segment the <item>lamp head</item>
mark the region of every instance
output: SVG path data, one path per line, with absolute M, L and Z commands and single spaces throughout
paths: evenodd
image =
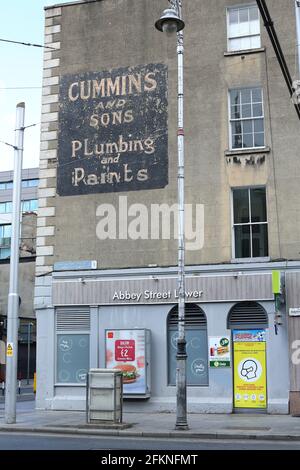
M 185 25 L 184 21 L 180 18 L 174 9 L 169 8 L 165 10 L 159 20 L 156 21 L 155 26 L 157 30 L 165 32 L 168 34 L 170 34 L 181 31 L 185 26 Z

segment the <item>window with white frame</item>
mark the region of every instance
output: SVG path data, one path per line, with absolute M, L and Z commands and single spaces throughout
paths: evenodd
M 228 51 L 239 51 L 255 49 L 261 47 L 260 22 L 259 10 L 256 4 L 248 5 L 247 6 L 233 7 L 227 9 L 227 25 L 228 47 Z
M 233 255 L 235 259 L 244 258 L 255 258 L 268 257 L 269 253 L 268 246 L 268 228 L 267 215 L 266 192 L 265 187 L 254 187 L 252 188 L 238 188 L 232 190 L 233 198 L 233 237 L 234 251 Z
M 229 104 L 231 149 L 256 148 L 265 147 L 264 111 L 263 102 L 263 96 L 262 89 L 259 87 L 252 88 L 234 89 L 229 91 Z
M 10 257 L 11 234 L 11 224 L 2 224 L 4 225 L 0 225 L 0 259 L 5 259 Z

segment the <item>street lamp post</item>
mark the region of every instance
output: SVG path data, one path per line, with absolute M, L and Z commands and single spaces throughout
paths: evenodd
M 159 30 L 169 34 L 177 32 L 178 79 L 178 130 L 177 134 L 178 144 L 178 328 L 176 380 L 177 401 L 176 404 L 176 429 L 184 430 L 188 430 L 187 415 L 187 400 L 186 393 L 187 389 L 186 374 L 186 363 L 187 359 L 185 333 L 185 222 L 184 199 L 184 93 L 184 84 L 183 73 L 184 65 L 183 61 L 184 57 L 184 40 L 183 31 L 185 24 L 182 18 L 182 0 L 169 0 L 171 7 L 164 11 L 160 19 L 155 23 L 155 27 Z
M 18 335 L 19 307 L 19 287 L 18 278 L 19 256 L 20 228 L 21 202 L 22 161 L 23 157 L 24 126 L 25 104 L 22 102 L 17 105 L 16 112 L 16 124 L 14 154 L 13 200 L 12 221 L 11 251 L 10 264 L 10 274 L 7 317 L 7 340 L 6 375 L 5 406 L 5 420 L 6 424 L 14 424 L 16 421 L 16 400 L 17 378 Z

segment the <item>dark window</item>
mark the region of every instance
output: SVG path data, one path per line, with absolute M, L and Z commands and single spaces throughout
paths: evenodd
M 206 316 L 199 306 L 192 304 L 186 304 L 185 309 L 185 332 L 187 356 L 188 356 L 186 365 L 187 375 L 187 385 L 208 386 L 208 351 L 207 328 Z M 176 359 L 178 332 L 178 306 L 173 307 L 168 316 L 168 385 L 176 385 Z
M 269 255 L 268 246 L 268 226 L 267 219 L 266 192 L 265 188 L 245 188 L 243 189 L 233 189 L 233 218 L 234 244 L 235 248 L 234 253 L 234 258 L 247 258 L 266 257 Z

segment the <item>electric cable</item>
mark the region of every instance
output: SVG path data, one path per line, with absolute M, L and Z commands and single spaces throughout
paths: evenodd
M 259 9 L 265 26 L 276 55 L 279 64 L 282 72 L 289 91 L 291 98 L 294 92 L 293 86 L 293 82 L 291 77 L 290 72 L 285 59 L 273 22 L 267 6 L 265 0 L 256 0 Z M 300 104 L 294 104 L 297 114 L 300 120 Z

